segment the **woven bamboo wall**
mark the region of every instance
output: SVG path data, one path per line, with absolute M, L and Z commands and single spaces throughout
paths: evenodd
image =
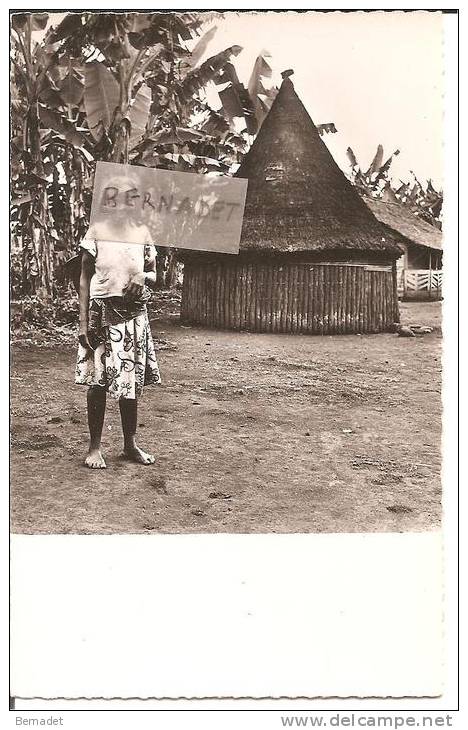
M 333 334 L 374 333 L 384 331 L 399 318 L 395 271 L 391 267 L 339 264 L 244 262 L 238 260 L 233 262 L 207 262 L 186 261 L 184 271 L 181 317 L 183 322 L 207 327 L 265 332 L 298 332 L 312 334 Z

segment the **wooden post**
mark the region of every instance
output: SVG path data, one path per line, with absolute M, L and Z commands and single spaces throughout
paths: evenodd
M 432 253 L 433 252 L 429 251 L 429 285 L 428 289 L 429 299 L 433 298 L 432 297 Z
M 316 334 L 316 318 L 317 286 L 317 268 L 314 266 L 308 266 L 309 295 L 308 304 L 308 332 L 312 334 Z
M 400 323 L 400 318 L 398 302 L 398 290 L 396 268 L 396 260 L 394 259 L 392 263 L 393 292 L 393 296 L 394 322 Z M 405 269 L 404 272 L 404 295 L 406 292 L 406 280 Z

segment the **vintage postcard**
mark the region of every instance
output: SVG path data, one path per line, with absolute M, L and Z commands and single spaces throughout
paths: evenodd
M 452 692 L 451 608 L 446 601 L 456 533 L 456 426 L 441 419 L 453 415 L 456 374 L 457 182 L 456 124 L 447 112 L 447 97 L 456 110 L 456 11 L 128 10 L 118 9 L 10 10 L 11 224 L 11 692 L 18 708 L 56 707 L 64 700 L 153 699 L 155 708 L 189 700 L 264 701 L 333 698 L 385 698 L 410 703 L 424 697 L 430 711 L 440 709 Z

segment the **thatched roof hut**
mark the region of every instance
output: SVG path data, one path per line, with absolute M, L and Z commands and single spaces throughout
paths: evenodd
M 185 266 L 182 305 L 182 320 L 200 325 L 258 331 L 324 333 L 375 332 L 384 330 L 398 318 L 395 271 L 395 259 L 402 254 L 398 246 L 399 236 L 381 225 L 336 164 L 294 89 L 291 79 L 286 77 L 253 145 L 245 157 L 236 175 L 249 180 L 239 255 L 184 253 Z
M 429 249 L 435 252 L 442 252 L 443 244 L 443 234 L 439 229 L 415 215 L 412 211 L 399 202 L 389 202 L 378 199 L 370 198 L 366 198 L 365 201 L 368 207 L 374 215 L 387 229 L 393 235 L 398 234 L 408 244 Z
M 442 295 L 442 274 L 443 234 L 439 229 L 418 217 L 409 208 L 398 201 L 389 201 L 382 199 L 365 198 L 365 202 L 376 217 L 391 234 L 398 234 L 401 238 L 402 255 L 397 262 L 397 271 L 398 293 L 403 299 L 440 299 Z

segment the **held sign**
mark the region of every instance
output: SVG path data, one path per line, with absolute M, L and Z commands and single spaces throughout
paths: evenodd
M 98 239 L 140 244 L 150 241 L 157 245 L 187 249 L 238 254 L 247 186 L 247 180 L 234 178 L 163 170 L 147 167 L 97 161 L 93 193 L 89 237 Z

